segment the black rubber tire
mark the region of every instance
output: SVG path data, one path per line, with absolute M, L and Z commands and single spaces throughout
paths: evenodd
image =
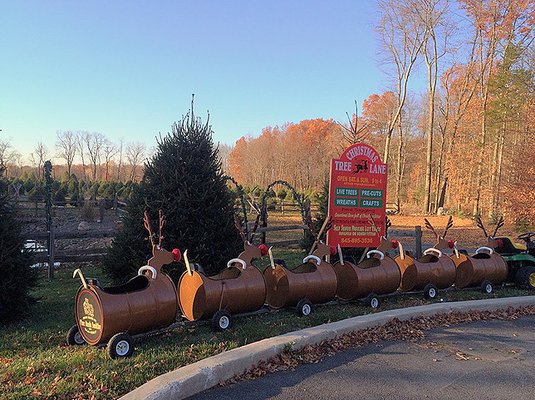
M 303 316 L 306 317 L 310 315 L 313 311 L 312 303 L 307 299 L 305 298 L 306 299 L 302 299 L 297 303 L 296 310 L 296 311 L 299 316 Z
M 481 283 L 480 288 L 482 292 L 490 295 L 491 294 L 494 292 L 494 287 L 491 281 L 486 280 Z
M 429 300 L 432 300 L 436 298 L 438 294 L 438 290 L 436 286 L 432 284 L 429 284 L 425 286 L 424 291 L 424 297 Z
M 365 301 L 367 305 L 371 307 L 373 309 L 378 309 L 381 305 L 381 301 L 379 297 L 376 294 L 372 293 L 367 296 Z
M 86 342 L 80 333 L 79 329 L 77 325 L 73 325 L 68 331 L 66 337 L 66 341 L 68 345 L 82 345 L 86 344 Z
M 520 268 L 517 272 L 515 278 L 516 283 L 518 287 L 526 288 L 531 290 L 535 290 L 535 266 L 526 266 Z
M 217 332 L 221 332 L 226 330 L 232 327 L 233 323 L 232 317 L 230 313 L 224 310 L 218 310 L 213 316 L 211 320 L 211 324 L 212 330 Z
M 134 351 L 133 341 L 130 335 L 126 333 L 118 333 L 111 338 L 108 342 L 107 347 L 107 352 L 110 358 L 114 359 L 130 357 Z

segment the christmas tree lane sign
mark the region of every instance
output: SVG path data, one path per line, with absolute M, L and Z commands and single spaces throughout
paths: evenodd
M 328 213 L 332 221 L 332 226 L 328 233 L 327 243 L 332 246 L 340 245 L 342 247 L 377 247 L 380 243 L 380 238 L 385 232 L 387 171 L 387 165 L 382 163 L 377 151 L 370 146 L 362 143 L 357 143 L 348 147 L 339 158 L 331 161 L 329 203 Z M 372 225 L 370 218 L 374 221 Z

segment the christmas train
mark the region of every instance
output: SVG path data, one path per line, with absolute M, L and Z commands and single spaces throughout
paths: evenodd
M 444 239 L 452 224 L 451 216 L 443 234 L 439 235 L 426 219 L 426 227 L 434 233 L 437 239 L 435 246 L 426 250 L 421 258 L 415 259 L 396 241 L 383 236 L 379 248 L 369 251 L 360 263 L 344 260 L 342 248 L 332 249 L 319 240 L 326 227 L 326 222 L 317 235 L 313 248 L 300 265 L 289 270 L 283 260 L 274 260 L 270 250 L 264 244 L 257 247 L 250 244 L 251 238 L 244 238 L 244 251 L 236 258 L 229 260 L 225 269 L 216 276 L 207 276 L 188 261 L 187 250 L 184 254 L 186 269 L 176 286 L 161 267 L 181 259 L 180 250 L 167 251 L 162 246 L 162 231 L 166 221 L 160 211 L 159 242 L 155 243 L 147 214 L 145 213 L 144 224 L 149 233 L 153 255 L 131 280 L 120 286 L 103 287 L 97 279 L 86 279 L 78 268 L 72 276 L 79 275 L 82 282 L 75 299 L 75 324 L 66 335 L 68 344 L 106 345 L 111 358 L 127 357 L 133 353 L 133 337 L 173 327 L 187 321 L 210 320 L 214 330 L 225 330 L 232 326 L 232 315 L 255 312 L 265 308 L 274 309 L 295 306 L 300 316 L 311 314 L 313 305 L 333 301 L 365 300 L 371 307 L 377 308 L 380 304 L 380 296 L 400 292 L 422 291 L 427 299 L 436 298 L 439 289 L 477 287 L 490 294 L 495 286 L 504 283 L 508 274 L 508 267 L 504 259 L 492 249 L 497 245 L 494 234 L 488 236 L 487 246 L 479 248 L 472 256 L 459 252 L 454 242 Z M 270 263 L 262 273 L 252 262 L 269 253 Z M 400 254 L 393 259 L 387 252 L 397 248 Z M 330 258 L 336 254 L 339 259 L 331 265 Z M 452 249 L 452 256 L 445 253 L 446 249 Z

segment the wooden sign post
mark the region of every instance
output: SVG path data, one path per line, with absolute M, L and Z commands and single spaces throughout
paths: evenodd
M 328 214 L 332 219 L 332 227 L 328 233 L 327 242 L 330 246 L 353 247 L 377 247 L 380 243 L 380 237 L 385 234 L 386 199 L 387 177 L 387 165 L 382 163 L 379 154 L 370 146 L 360 142 L 349 147 L 344 151 L 339 159 L 333 159 L 331 163 L 330 178 L 330 189 Z M 373 219 L 373 225 L 369 219 Z

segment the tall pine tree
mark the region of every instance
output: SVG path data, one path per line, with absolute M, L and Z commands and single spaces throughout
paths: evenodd
M 31 268 L 31 258 L 28 252 L 23 252 L 24 239 L 21 233 L 21 229 L 20 222 L 16 214 L 16 210 L 9 198 L 5 194 L 6 188 L 0 180 L 0 277 L 0 324 L 16 320 L 26 315 L 33 300 L 30 294 L 31 289 L 37 284 L 37 271 Z
M 203 124 L 200 118 L 195 118 L 192 105 L 191 111 L 179 122 L 173 124 L 171 132 L 159 139 L 156 153 L 145 166 L 144 176 L 139 186 L 135 188 L 128 206 L 123 229 L 115 238 L 103 263 L 104 269 L 115 282 L 122 282 L 131 277 L 139 267 L 145 264 L 147 256 L 151 254 L 150 242 L 143 225 L 143 211 L 147 210 L 154 226 L 157 222 L 158 210 L 162 209 L 166 217 L 163 246 L 169 249 L 177 247 L 183 251 L 187 249 L 189 258 L 192 262 L 200 263 L 208 274 L 216 273 L 225 267 L 228 260 L 236 256 L 242 247 L 242 243 L 234 224 L 232 199 L 226 184 L 212 139 L 212 129 L 208 121 Z

